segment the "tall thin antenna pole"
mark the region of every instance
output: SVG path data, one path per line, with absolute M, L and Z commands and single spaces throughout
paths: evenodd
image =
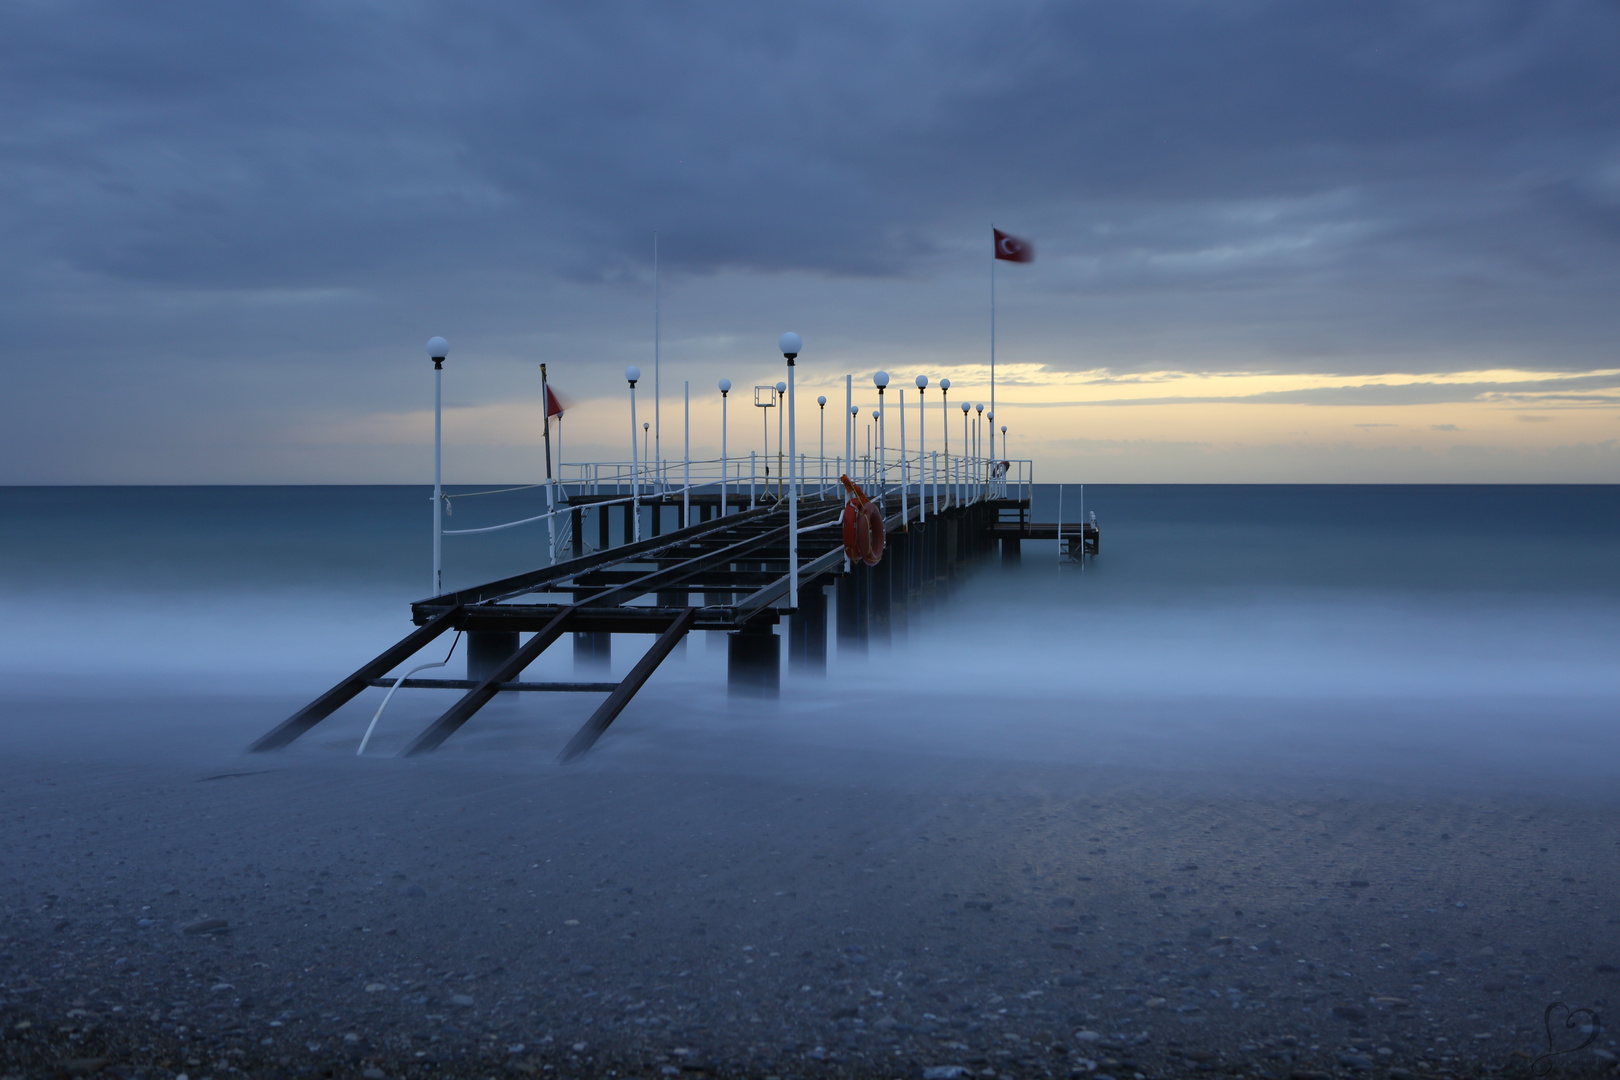
M 443 508 L 442 485 L 442 358 L 434 358 L 435 378 L 434 500 L 433 563 L 433 596 L 442 595 L 442 512 Z
M 799 583 L 798 543 L 799 501 L 798 485 L 801 477 L 796 446 L 796 418 L 795 355 L 786 355 L 787 367 L 787 399 L 786 403 L 788 448 L 787 461 L 789 471 L 788 484 L 788 495 L 789 525 L 788 531 L 789 563 L 789 606 L 796 610 L 800 600 L 798 591 Z
M 993 245 L 990 288 L 991 296 L 991 344 L 990 355 L 991 395 L 990 412 L 993 418 L 995 410 L 995 364 L 996 360 L 995 273 L 997 259 L 995 257 L 994 230 L 993 226 Z M 991 459 L 995 457 L 995 432 L 992 424 L 989 446 Z
M 690 402 L 690 384 L 687 380 L 683 385 L 684 411 L 683 489 L 682 528 L 690 524 Z
M 655 409 L 653 447 L 653 460 L 659 464 L 657 474 L 661 484 L 663 479 L 660 435 L 661 430 L 660 406 L 661 402 L 660 363 L 660 301 L 659 278 L 658 234 L 656 230 L 654 234 L 655 312 L 654 405 Z

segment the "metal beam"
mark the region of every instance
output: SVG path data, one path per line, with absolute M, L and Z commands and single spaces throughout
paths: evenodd
M 606 590 L 590 598 L 592 606 L 614 606 L 640 595 L 667 589 L 714 567 L 744 558 L 780 537 L 786 540 L 787 526 L 783 525 L 750 538 L 744 539 L 712 552 L 686 559 L 672 566 L 652 571 L 633 581 Z
M 533 661 L 568 628 L 575 609 L 569 608 L 558 613 L 545 628 L 538 632 L 484 681 L 465 695 L 401 752 L 400 756 L 413 756 L 436 748 L 500 691 L 500 684 L 509 682 Z
M 397 666 L 444 632 L 454 627 L 464 607 L 456 604 L 441 612 L 262 737 L 249 748 L 250 752 L 262 752 L 286 746 L 371 685 L 371 681 Z
M 695 619 L 696 609 L 687 608 L 652 645 L 626 677 L 571 739 L 559 756 L 558 763 L 565 763 L 589 750 L 681 639 L 691 628 Z
M 494 687 L 499 692 L 611 692 L 619 685 L 614 682 L 505 682 Z M 406 679 L 397 683 L 400 689 L 450 689 L 467 690 L 479 687 L 482 683 L 475 680 L 435 679 Z M 393 688 L 397 681 L 388 679 L 369 679 L 369 686 Z

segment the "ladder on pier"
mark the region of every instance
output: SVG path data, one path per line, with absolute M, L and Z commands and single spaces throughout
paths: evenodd
M 411 633 L 251 745 L 251 753 L 284 748 L 368 687 L 396 685 L 409 688 L 465 689 L 467 693 L 400 752 L 402 756 L 412 756 L 434 750 L 499 693 L 514 691 L 608 691 L 608 696 L 562 750 L 558 761 L 569 761 L 590 749 L 688 632 L 694 623 L 697 609 L 689 607 L 670 616 L 655 641 L 624 679 L 616 683 L 527 683 L 514 681 L 522 671 L 573 626 L 577 615 L 572 607 L 557 615 L 516 652 L 482 680 L 387 680 L 380 677 L 452 627 L 465 608 L 458 604 Z
M 435 750 L 499 693 L 507 691 L 607 692 L 606 698 L 563 749 L 558 760 L 569 761 L 590 749 L 679 643 L 693 629 L 735 630 L 778 617 L 773 605 L 787 595 L 787 516 L 785 503 L 740 512 L 537 570 L 413 604 L 417 628 L 252 744 L 250 751 L 264 753 L 290 744 L 371 686 L 464 689 L 464 695 L 403 749 L 402 757 Z M 651 633 L 657 639 L 620 682 L 528 683 L 516 681 L 523 670 L 566 634 Z M 382 677 L 449 630 L 511 636 L 523 631 L 533 635 L 474 680 L 387 680 Z M 800 577 L 809 581 L 843 563 L 841 533 L 825 526 L 836 523 L 842 505 L 806 503 L 801 503 Z M 719 591 L 730 602 L 695 607 L 685 601 L 696 591 Z M 652 596 L 653 606 L 635 603 Z

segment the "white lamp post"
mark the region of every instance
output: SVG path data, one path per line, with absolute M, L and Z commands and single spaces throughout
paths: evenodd
M 943 378 L 940 383 L 942 398 L 942 427 L 946 469 L 945 485 L 948 503 L 951 492 L 951 485 L 952 467 L 948 447 L 949 422 L 948 401 L 948 391 L 950 387 L 950 382 L 949 378 Z
M 928 477 L 926 443 L 926 399 L 925 392 L 929 381 L 927 376 L 917 376 L 915 381 L 917 386 L 919 405 L 919 431 L 918 440 L 920 520 L 926 521 L 928 490 Z
M 728 395 L 732 384 L 729 379 L 721 379 L 718 384 L 722 397 L 722 461 L 719 516 L 723 518 L 726 513 L 726 485 L 728 473 L 727 454 L 728 414 Z
M 873 433 L 878 428 L 880 417 L 880 410 L 874 409 L 872 413 L 872 424 L 868 426 L 867 432 L 868 440 L 868 452 L 866 460 L 870 484 L 874 489 L 881 490 L 882 478 L 878 473 L 877 466 L 877 460 L 878 452 L 874 450 L 874 442 Z
M 1002 437 L 1001 445 L 1003 454 L 1008 460 L 1010 469 L 1010 453 L 1008 448 L 1006 436 L 1007 427 L 1004 423 L 1000 429 Z M 1006 482 L 1007 474 L 1003 473 L 1002 480 L 1004 486 Z M 1003 490 L 1002 497 L 1005 497 L 1005 490 Z
M 429 356 L 433 363 L 435 372 L 435 474 L 433 499 L 434 505 L 433 528 L 433 577 L 432 596 L 442 595 L 442 564 L 441 560 L 442 538 L 442 364 L 447 356 L 448 344 L 444 338 L 435 336 L 427 344 Z
M 853 464 L 854 452 L 857 447 L 859 406 L 851 404 L 847 407 L 849 416 L 846 429 L 846 472 L 854 478 L 858 478 L 860 474 Z M 850 387 L 846 386 L 846 397 L 851 396 Z
M 874 373 L 873 380 L 879 395 L 879 404 L 877 412 L 878 430 L 877 429 L 878 482 L 880 507 L 885 517 L 887 516 L 886 492 L 885 406 L 884 392 L 889 380 L 888 373 L 881 371 Z
M 789 504 L 789 540 L 790 606 L 796 609 L 798 600 L 798 519 L 796 429 L 794 386 L 795 360 L 802 348 L 802 339 L 796 332 L 786 332 L 779 338 L 779 348 L 787 362 L 788 378 L 785 388 L 787 392 L 788 465 L 790 472 L 788 492 Z
M 962 466 L 958 473 L 959 489 L 959 501 L 965 502 L 967 496 L 968 474 L 968 462 L 970 454 L 969 425 L 969 415 L 972 407 L 969 402 L 964 401 L 960 405 L 964 421 L 963 447 L 964 455 Z
M 899 416 L 900 484 L 900 495 L 902 531 L 909 531 L 909 508 L 908 504 L 909 484 L 909 461 L 907 450 L 904 396 L 904 386 L 897 388 Z
M 825 456 L 825 408 L 827 400 L 823 394 L 817 397 L 820 420 L 820 461 L 818 472 L 820 480 L 819 487 L 819 496 L 823 501 L 825 498 L 826 481 Z
M 778 412 L 779 426 L 778 449 L 778 471 L 777 475 L 778 497 L 779 502 L 783 494 L 783 482 L 785 475 L 783 467 L 783 457 L 784 453 L 783 430 L 785 419 L 785 408 L 780 408 Z M 785 400 L 787 388 L 786 382 L 779 381 L 775 386 L 777 398 L 779 404 Z
M 637 422 L 635 388 L 641 376 L 639 368 L 633 365 L 626 368 L 625 376 L 629 385 L 630 394 L 632 461 L 632 494 L 633 536 L 634 541 L 639 542 L 640 538 L 639 504 L 639 470 L 640 460 L 637 455 L 637 444 L 634 436 Z
M 973 429 L 974 445 L 975 472 L 974 477 L 976 492 L 982 493 L 984 466 L 982 456 L 982 424 L 985 405 L 981 402 L 976 404 Z

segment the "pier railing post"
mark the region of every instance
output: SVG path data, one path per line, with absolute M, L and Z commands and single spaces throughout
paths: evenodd
M 870 631 L 870 614 L 872 587 L 872 568 L 856 559 L 837 583 L 837 627 L 839 655 L 864 655 L 868 647 Z

